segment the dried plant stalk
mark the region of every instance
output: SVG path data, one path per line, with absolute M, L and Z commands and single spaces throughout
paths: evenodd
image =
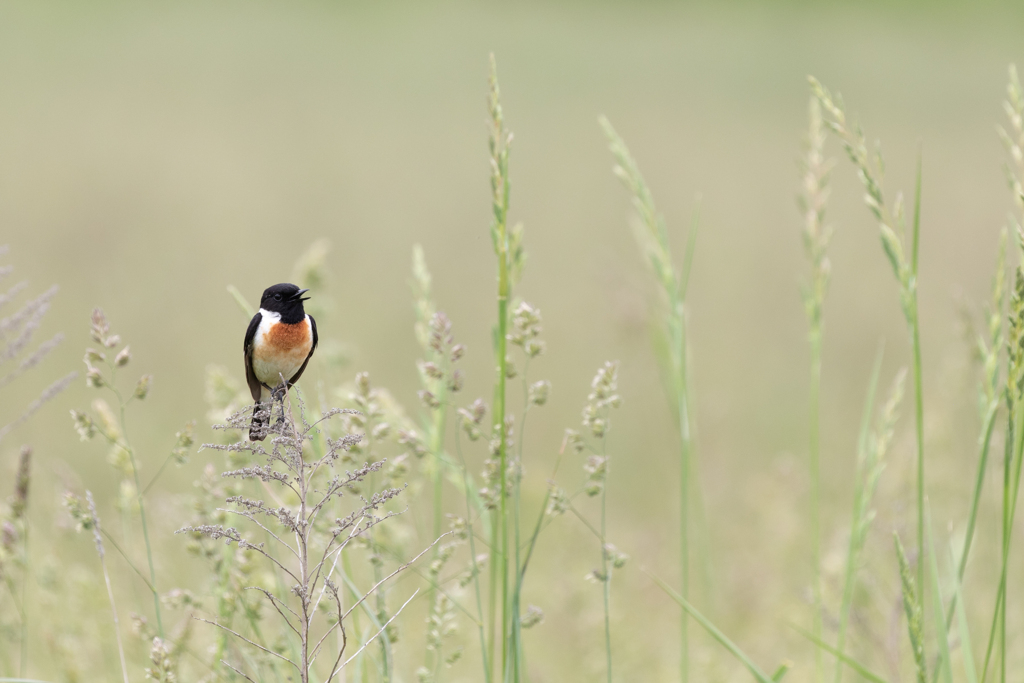
M 381 471 L 385 461 L 366 463 L 353 471 L 339 472 L 334 468 L 343 455 L 364 437 L 358 433 L 335 439 L 319 434 L 327 421 L 339 415 L 357 413 L 352 410 L 330 409 L 309 423 L 301 396 L 298 401 L 299 423 L 292 417 L 291 400 L 275 424 L 270 425 L 270 410 L 266 410 L 268 442 L 244 441 L 227 444 L 203 444 L 208 448 L 246 456 L 255 464 L 224 472 L 221 476 L 238 480 L 259 480 L 269 492 L 275 486 L 282 492 L 272 503 L 239 495 L 228 496 L 222 512 L 237 516 L 267 535 L 271 543 L 255 542 L 240 529 L 218 525 L 187 526 L 178 532 L 219 540 L 255 552 L 293 582 L 288 595 L 253 586 L 270 604 L 287 627 L 300 639 L 297 655 L 286 656 L 215 621 L 206 621 L 263 653 L 292 665 L 302 683 L 308 683 L 316 659 L 328 650 L 328 637 L 338 628 L 341 638 L 325 683 L 330 683 L 355 655 L 343 661 L 347 645 L 346 618 L 385 583 L 416 561 L 435 544 L 379 581 L 345 609 L 338 585 L 332 579 L 335 557 L 378 524 L 400 513 L 383 510 L 387 503 L 402 493 L 402 489 L 386 488 L 366 498 L 358 493 L 361 484 L 373 473 Z M 251 409 L 242 409 L 214 428 L 244 431 L 249 423 Z M 347 496 L 359 500 L 347 516 L 328 521 L 326 512 Z M 335 604 L 330 618 L 316 619 L 318 604 L 325 597 Z M 305 447 L 322 438 L 325 445 L 322 456 L 306 459 Z M 237 665 L 222 662 L 251 681 Z M 384 632 L 382 627 L 362 648 Z

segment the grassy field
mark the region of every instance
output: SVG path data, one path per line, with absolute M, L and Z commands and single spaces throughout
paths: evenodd
M 606 493 L 607 539 L 630 558 L 608 583 L 584 578 L 602 567 L 600 544 L 577 515 L 554 516 L 539 536 L 521 598 L 546 616 L 522 634 L 525 681 L 603 680 L 607 674 L 603 585 L 609 586 L 614 681 L 680 680 L 680 608 L 650 576 L 680 589 L 680 439 L 668 373 L 651 338 L 665 321 L 662 293 L 634 240 L 635 216 L 597 117 L 605 115 L 626 142 L 663 215 L 672 263 L 681 268 L 695 211 L 701 212 L 685 307 L 692 451 L 689 598 L 767 673 L 792 660 L 785 681 L 833 680 L 836 665 L 794 628 L 815 629 L 811 479 L 808 474 L 809 346 L 799 283 L 807 279 L 799 195 L 811 73 L 844 97 L 848 115 L 883 145 L 888 210 L 902 188 L 911 218 L 918 158 L 922 166 L 918 308 L 927 493 L 945 605 L 955 596 L 947 555 L 961 552 L 978 460 L 978 369 L 962 322 L 965 304 L 982 332 L 1002 226 L 1010 225 L 1006 292 L 1020 258 L 1009 216 L 1020 216 L 1006 182 L 1007 153 L 993 127 L 1003 125 L 1008 63 L 1024 63 L 1018 38 L 1024 14 L 1008 7 L 765 4 L 406 4 L 334 6 L 326 3 L 150 5 L 8 2 L 0 9 L 0 217 L 12 284 L 26 278 L 30 287 L 3 315 L 55 283 L 61 287 L 34 338 L 66 337 L 51 356 L 0 393 L 4 425 L 56 378 L 80 371 L 72 386 L 0 441 L 0 500 L 12 492 L 21 444 L 33 445 L 26 565 L 10 565 L 11 590 L 0 594 L 0 676 L 57 681 L 116 680 L 121 670 L 101 567 L 89 536 L 79 535 L 62 504 L 65 491 L 92 491 L 105 527 L 142 575 L 108 544 L 107 555 L 131 680 L 143 680 L 151 645 L 132 633 L 131 612 L 156 622 L 138 510 L 116 507 L 129 466 L 111 469 L 106 445 L 80 442 L 67 411 L 94 410 L 82 362 L 93 308 L 99 306 L 133 354 L 121 381 L 130 394 L 138 375 L 152 374 L 150 394 L 127 409 L 126 422 L 143 485 L 159 472 L 187 421 L 195 420 L 195 444 L 213 441 L 206 390 L 211 365 L 243 384 L 241 344 L 247 317 L 226 289 L 232 284 L 252 303 L 269 284 L 291 279 L 313 244 L 326 250 L 312 304 L 324 343 L 300 385 L 312 403 L 346 404 L 357 372 L 388 390 L 412 420 L 437 418 L 420 404 L 412 248 L 422 244 L 436 306 L 452 320 L 465 385 L 452 407 L 495 399 L 496 266 L 489 156 L 488 53 L 497 55 L 505 125 L 511 130 L 509 230 L 522 222 L 527 260 L 513 293 L 541 311 L 545 352 L 530 363 L 529 381 L 550 380 L 550 394 L 521 435 L 522 375 L 509 380 L 509 410 L 518 413 L 512 454 L 522 448 L 522 534 L 532 531 L 568 427 L 577 430 L 596 370 L 615 360 L 621 406 L 610 411 L 609 478 L 603 494 L 577 500 L 581 515 L 596 525 Z M 916 563 L 918 524 L 914 364 L 900 293 L 854 167 L 831 133 L 824 154 L 835 159 L 827 215 L 831 277 L 824 305 L 820 414 L 821 634 L 835 645 L 847 562 L 863 407 L 880 343 L 884 343 L 875 408 L 882 408 L 899 368 L 908 368 L 904 397 L 885 458 L 851 603 L 846 651 L 888 681 L 914 679 L 893 530 Z M 169 634 L 196 615 L 218 613 L 209 563 L 186 552 L 187 540 L 172 533 L 193 521 L 193 484 L 221 454 L 191 448 L 187 464 L 168 466 L 144 498 L 159 593 L 187 588 L 202 604 L 163 608 Z M 979 671 L 984 657 L 1001 565 L 1004 446 L 1009 416 L 1000 406 L 963 596 Z M 420 588 L 401 616 L 387 676 L 375 642 L 346 679 L 413 681 L 425 661 L 431 588 L 426 564 L 391 583 L 389 616 Z M 435 540 L 431 455 L 408 459 L 408 513 L 384 527 L 383 544 L 408 559 Z M 691 620 L 690 681 L 750 680 L 741 664 Z M 215 627 L 194 621 L 177 680 L 244 680 L 208 667 L 220 642 Z M 439 673 L 445 681 L 482 681 L 481 651 L 472 617 L 456 610 L 460 629 L 443 646 L 463 659 Z M 1024 665 L 1019 552 L 1010 556 L 1006 635 L 1009 678 Z M 929 680 L 940 657 L 930 579 L 924 590 Z M 556 479 L 570 492 L 585 480 L 584 457 L 567 449 Z M 467 515 L 454 464 L 442 488 L 444 512 Z M 488 449 L 462 439 L 469 471 L 479 481 Z M 375 570 L 359 548 L 351 575 L 366 589 Z M 965 680 L 962 643 L 955 627 L 951 639 L 954 680 Z M 457 415 L 448 410 L 444 452 L 456 462 Z M 466 568 L 470 550 L 462 545 L 443 577 Z M 376 451 L 392 460 L 404 450 L 390 435 Z M 262 664 L 258 680 L 290 680 Z M 27 640 L 15 604 L 28 606 Z

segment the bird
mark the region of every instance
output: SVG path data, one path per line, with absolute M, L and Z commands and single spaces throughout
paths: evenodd
M 247 383 L 255 403 L 249 436 L 252 441 L 262 441 L 266 437 L 269 419 L 269 413 L 261 413 L 261 406 L 276 399 L 283 402 L 284 393 L 299 380 L 318 344 L 316 323 L 313 317 L 305 313 L 303 303 L 310 298 L 302 296 L 310 291 L 289 283 L 280 283 L 267 288 L 263 293 L 259 310 L 249 323 L 244 340 L 244 357 Z

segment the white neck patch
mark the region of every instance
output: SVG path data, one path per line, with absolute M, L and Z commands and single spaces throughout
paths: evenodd
M 272 312 L 260 307 L 259 312 L 261 314 L 262 318 L 261 322 L 265 321 L 269 323 L 278 323 L 281 319 L 281 315 L 276 312 Z

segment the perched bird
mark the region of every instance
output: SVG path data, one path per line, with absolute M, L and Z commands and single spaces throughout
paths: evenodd
M 318 338 L 315 320 L 304 312 L 303 302 L 309 299 L 302 296 L 308 291 L 287 282 L 268 287 L 263 293 L 259 310 L 249 324 L 244 341 L 244 357 L 247 382 L 255 403 L 250 431 L 250 440 L 264 440 L 270 415 L 259 416 L 261 404 L 283 399 L 284 394 L 302 375 L 318 343 Z

